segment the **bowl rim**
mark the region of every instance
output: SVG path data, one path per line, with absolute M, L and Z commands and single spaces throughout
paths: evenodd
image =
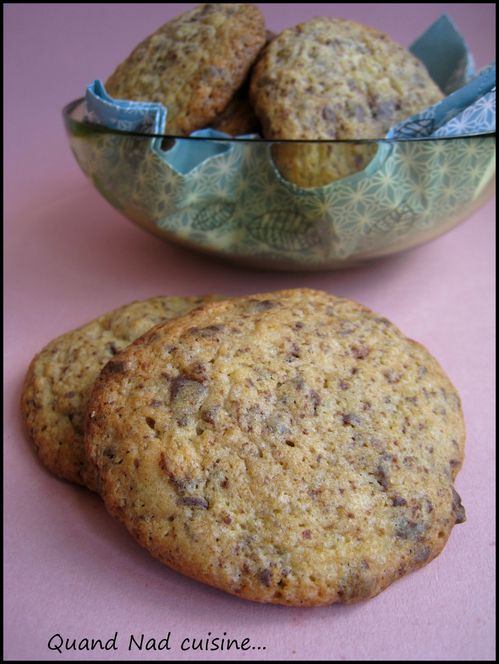
M 97 133 L 109 134 L 151 139 L 166 139 L 185 140 L 236 143 L 246 142 L 271 145 L 283 143 L 292 144 L 390 144 L 416 142 L 457 140 L 465 138 L 488 137 L 495 137 L 497 132 L 482 132 L 463 134 L 456 136 L 433 137 L 429 136 L 421 137 L 388 138 L 352 139 L 266 139 L 253 134 L 241 137 L 228 136 L 215 136 L 217 137 L 167 134 L 148 132 L 133 131 L 107 127 L 93 122 L 77 120 L 71 117 L 71 112 L 86 100 L 83 96 L 70 102 L 63 107 L 62 114 L 67 127 L 75 126 L 88 132 L 91 130 Z

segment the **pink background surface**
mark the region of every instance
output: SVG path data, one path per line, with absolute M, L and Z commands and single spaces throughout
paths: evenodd
M 266 649 L 226 655 L 230 659 L 492 659 L 494 655 L 495 598 L 494 469 L 494 353 L 495 232 L 493 200 L 462 226 L 430 244 L 394 258 L 339 273 L 305 274 L 258 272 L 234 267 L 164 244 L 131 225 L 107 204 L 81 174 L 67 146 L 60 114 L 63 104 L 83 94 L 85 86 L 95 78 L 104 78 L 138 41 L 187 5 L 53 5 L 6 5 L 6 101 L 5 352 L 5 657 L 9 659 L 195 659 L 200 654 L 180 652 L 182 638 L 227 634 L 234 638 L 250 637 L 252 644 Z M 442 555 L 424 569 L 396 583 L 378 597 L 364 604 L 313 609 L 294 609 L 248 603 L 175 574 L 149 557 L 107 513 L 97 496 L 53 478 L 39 465 L 23 430 L 19 412 L 20 388 L 30 359 L 52 338 L 130 300 L 161 294 L 193 294 L 207 291 L 235 294 L 302 286 L 321 288 L 357 300 L 387 316 L 412 337 L 424 343 L 442 364 L 462 395 L 468 435 L 465 465 L 456 483 L 467 510 L 468 521 L 455 529 Z M 474 52 L 479 68 L 495 58 L 495 8 L 493 4 L 321 5 L 261 4 L 270 28 L 277 30 L 316 15 L 346 16 L 384 29 L 406 45 L 444 11 L 454 18 Z M 118 631 L 119 652 L 58 655 L 47 650 L 47 641 L 55 632 L 69 638 L 111 638 Z M 126 644 L 130 634 L 161 638 L 171 631 L 171 652 L 128 653 Z M 219 652 L 204 657 L 221 658 Z

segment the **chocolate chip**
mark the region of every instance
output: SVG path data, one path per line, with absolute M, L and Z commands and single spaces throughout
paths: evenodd
M 388 487 L 389 483 L 389 472 L 385 464 L 379 464 L 376 469 L 374 475 L 377 481 L 382 487 L 385 491 Z
M 293 343 L 288 353 L 288 359 L 292 361 L 292 360 L 296 358 L 300 358 L 300 347 L 295 343 Z
M 386 101 L 376 104 L 374 111 L 374 118 L 383 122 L 390 121 L 393 117 L 396 111 L 400 109 L 400 104 L 390 100 L 391 101 Z
M 162 405 L 162 401 L 161 401 L 157 399 L 154 399 L 150 401 L 149 404 L 151 407 L 156 408 L 160 407 Z
M 184 491 L 189 485 L 189 480 L 176 477 L 170 469 L 167 464 L 166 458 L 163 452 L 160 453 L 159 465 L 162 471 L 166 474 L 168 478 L 173 484 L 176 491 Z
M 303 539 L 307 539 L 307 540 L 311 539 L 311 532 L 309 529 L 305 529 L 307 530 L 302 531 L 302 535 Z
M 399 516 L 395 521 L 395 534 L 402 539 L 418 539 L 425 531 L 427 527 L 424 523 L 410 520 L 403 516 Z
M 359 170 L 365 165 L 365 159 L 363 155 L 358 154 L 354 154 L 353 156 L 353 160 L 355 168 Z
M 361 346 L 352 346 L 351 349 L 352 355 L 357 359 L 362 359 L 366 358 L 369 354 L 370 350 L 367 346 L 363 345 Z
M 398 372 L 392 369 L 388 369 L 384 371 L 383 370 L 383 375 L 387 381 L 388 383 L 393 384 L 400 382 L 401 376 L 400 372 Z
M 452 509 L 455 515 L 455 523 L 458 524 L 465 522 L 466 518 L 465 509 L 461 502 L 461 499 L 459 495 L 452 486 Z
M 125 362 L 121 361 L 116 361 L 110 360 L 105 366 L 102 373 L 104 374 L 113 374 L 126 373 L 127 368 Z
M 403 506 L 407 505 L 407 501 L 402 497 L 398 495 L 396 495 L 392 497 L 392 505 L 395 506 Z
M 189 496 L 184 496 L 179 499 L 180 504 L 185 505 L 191 507 L 197 507 L 203 509 L 208 509 L 208 503 L 205 498 Z
M 321 403 L 321 398 L 319 394 L 314 390 L 310 390 L 310 399 L 312 403 L 313 407 L 314 416 L 317 416 L 318 412 L 318 408 Z
M 220 335 L 225 329 L 223 325 L 211 325 L 203 328 L 193 327 L 188 330 L 189 333 L 197 336 L 203 338 L 207 338 L 214 337 Z
M 356 425 L 360 425 L 362 424 L 362 420 L 356 415 L 351 413 L 347 413 L 342 415 L 342 421 L 344 426 L 350 425 L 352 426 Z
M 259 579 L 266 587 L 270 587 L 271 583 L 272 575 L 270 569 L 265 569 L 260 571 L 259 575 Z
M 204 363 L 200 362 L 195 362 L 189 369 L 189 377 L 195 381 L 203 383 L 207 380 L 207 367 Z
M 64 396 L 65 398 L 70 399 L 74 398 L 76 396 L 76 392 L 74 391 L 69 391 L 64 394 Z
M 193 380 L 184 375 L 181 374 L 172 381 L 170 387 L 170 399 L 174 401 L 180 398 L 183 400 L 196 400 L 204 396 L 208 390 L 200 381 Z
M 323 119 L 333 124 L 336 124 L 337 119 L 336 112 L 331 107 L 327 105 L 323 107 L 322 112 L 321 114 Z
M 414 557 L 415 562 L 426 562 L 429 558 L 431 554 L 431 549 L 427 546 L 421 546 L 417 547 L 415 552 Z
M 219 410 L 220 410 L 220 406 L 217 405 L 209 408 L 201 413 L 201 419 L 206 422 L 211 424 L 215 424 Z
M 276 306 L 274 302 L 270 300 L 249 300 L 247 309 L 252 312 L 260 312 L 267 311 L 274 308 Z
M 103 452 L 103 454 L 107 459 L 112 460 L 115 458 L 116 452 L 115 448 L 113 447 L 106 447 Z

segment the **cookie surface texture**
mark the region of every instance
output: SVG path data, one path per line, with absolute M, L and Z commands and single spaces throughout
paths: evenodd
M 233 136 L 239 136 L 244 134 L 257 133 L 261 133 L 261 127 L 249 100 L 249 87 L 251 72 L 250 73 L 229 104 L 225 109 L 212 123 L 211 127 L 219 131 L 222 131 Z M 257 57 L 261 58 L 268 45 L 275 37 L 275 33 L 268 30 L 266 32 L 266 41 L 264 46 Z
M 57 476 L 72 482 L 84 485 L 93 490 L 97 490 L 97 479 L 93 466 L 87 464 L 83 435 L 85 410 L 93 383 L 106 363 L 121 350 L 152 327 L 164 320 L 181 315 L 203 303 L 207 298 L 195 297 L 157 297 L 127 305 L 104 315 L 89 323 L 50 342 L 32 361 L 25 380 L 22 397 L 22 411 L 26 425 L 42 463 Z
M 203 306 L 181 318 L 154 328 L 107 365 L 96 383 L 87 414 L 87 452 L 99 470 L 106 507 L 153 556 L 182 573 L 246 599 L 300 606 L 356 601 L 374 596 L 395 580 L 432 560 L 442 549 L 455 523 L 464 521 L 464 511 L 452 485 L 463 459 L 464 431 L 459 396 L 439 366 L 425 348 L 403 336 L 395 326 L 359 304 L 317 291 L 300 289 L 239 298 Z
M 233 136 L 238 136 L 246 134 L 257 133 L 260 128 L 258 120 L 250 104 L 246 91 L 240 90 L 233 98 L 226 109 L 214 120 L 211 126 L 212 128 L 226 133 Z
M 271 139 L 381 139 L 395 123 L 441 100 L 443 96 L 420 61 L 382 32 L 342 19 L 317 18 L 284 31 L 273 40 L 255 67 L 252 77 L 250 92 L 253 105 L 262 124 L 265 137 Z M 317 156 L 313 145 L 306 149 L 298 147 L 293 161 L 291 147 L 285 148 L 284 175 L 301 186 L 318 186 L 362 168 L 369 159 L 369 148 L 345 150 L 339 157 L 333 154 L 330 165 L 324 154 Z
M 186 135 L 194 130 L 208 126 L 227 106 L 241 84 L 265 42 L 266 36 L 263 16 L 256 6 L 249 4 L 212 3 L 200 5 L 165 24 L 137 46 L 123 63 L 119 65 L 106 83 L 107 92 L 115 98 L 164 103 L 168 110 L 166 132 L 172 134 Z

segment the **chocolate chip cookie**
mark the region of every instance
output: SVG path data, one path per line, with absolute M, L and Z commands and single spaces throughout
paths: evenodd
M 305 140 L 369 139 L 382 138 L 390 127 L 399 121 L 439 101 L 443 96 L 420 61 L 382 32 L 343 19 L 317 18 L 284 31 L 273 40 L 253 70 L 250 92 L 252 103 L 262 124 L 265 138 Z M 309 145 L 301 146 L 286 145 L 276 147 L 276 161 L 284 176 L 300 186 L 320 186 L 364 168 L 375 152 L 375 145 L 345 147 L 338 153 L 339 148 Z
M 106 83 L 107 92 L 115 98 L 162 103 L 168 108 L 167 131 L 172 134 L 186 135 L 194 130 L 209 126 L 218 115 L 223 112 L 242 83 L 266 40 L 264 20 L 260 10 L 253 4 L 207 3 L 199 6 L 166 23 L 136 47 L 124 62 L 118 66 Z
M 216 118 L 211 125 L 212 128 L 226 133 L 232 136 L 240 136 L 246 134 L 257 133 L 260 129 L 259 122 L 250 104 L 246 89 L 241 89 L 233 98 L 226 109 Z
M 99 472 L 106 507 L 154 557 L 182 573 L 248 600 L 302 606 L 355 601 L 372 597 L 400 577 L 428 563 L 441 552 L 455 524 L 464 521 L 464 509 L 452 484 L 463 460 L 464 428 L 459 396 L 437 362 L 424 347 L 404 336 L 391 322 L 360 305 L 317 290 L 296 289 L 209 303 L 181 317 L 153 328 L 108 363 L 94 386 L 87 413 L 87 453 Z
M 233 136 L 239 136 L 244 134 L 257 133 L 261 133 L 261 127 L 249 100 L 249 87 L 251 71 L 247 78 L 224 111 L 214 120 L 211 126 L 213 128 Z M 266 42 L 258 57 L 262 56 L 267 46 L 276 36 L 272 31 L 266 30 Z
M 59 337 L 48 344 L 32 361 L 25 380 L 22 397 L 22 412 L 29 432 L 42 463 L 53 473 L 62 478 L 97 491 L 97 479 L 93 467 L 88 465 L 86 461 L 83 434 L 85 409 L 93 383 L 106 363 L 130 343 L 149 329 L 160 322 L 183 314 L 204 302 L 208 298 L 196 297 L 158 297 L 133 303 L 110 312 L 83 326 Z

